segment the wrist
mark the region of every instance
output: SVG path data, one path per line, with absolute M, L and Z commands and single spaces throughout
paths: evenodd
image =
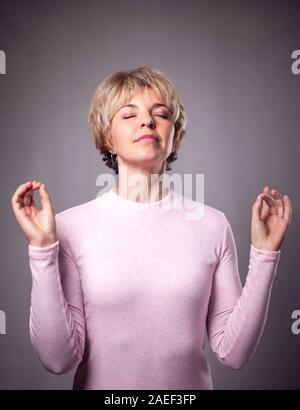
M 52 245 L 57 242 L 57 238 L 55 236 L 54 238 L 40 241 L 30 241 L 29 244 L 34 247 L 47 247 L 51 245 Z
M 257 250 L 266 251 L 277 252 L 281 249 L 279 247 L 275 248 L 277 247 L 270 247 L 262 245 L 261 245 L 251 242 L 252 247 L 256 248 Z

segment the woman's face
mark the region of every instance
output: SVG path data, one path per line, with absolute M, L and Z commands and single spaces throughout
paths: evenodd
M 163 104 L 162 99 L 150 88 L 145 87 L 138 90 L 126 104 L 132 104 L 135 106 L 122 106 L 113 118 L 110 129 L 111 133 L 110 137 L 112 142 L 111 151 L 118 155 L 118 165 L 130 165 L 140 167 L 145 167 L 153 169 L 160 170 L 163 162 L 166 160 L 172 151 L 174 132 L 175 128 L 171 114 L 166 106 L 157 104 Z M 159 140 L 145 139 L 137 140 L 143 134 L 154 134 Z

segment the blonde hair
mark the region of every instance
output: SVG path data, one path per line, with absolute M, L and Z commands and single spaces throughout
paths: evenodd
M 113 117 L 117 112 L 131 97 L 134 92 L 143 87 L 149 87 L 158 93 L 169 108 L 174 125 L 173 150 L 167 159 L 166 168 L 167 171 L 171 170 L 169 163 L 177 159 L 177 150 L 182 146 L 185 138 L 185 131 L 187 119 L 183 105 L 179 96 L 172 82 L 162 71 L 141 66 L 130 71 L 119 71 L 112 75 L 105 78 L 97 88 L 91 102 L 88 118 L 88 121 L 96 147 L 104 157 L 103 161 L 118 174 L 118 167 L 115 155 L 110 152 L 107 140 Z

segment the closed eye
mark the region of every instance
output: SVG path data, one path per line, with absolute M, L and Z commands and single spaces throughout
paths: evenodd
M 157 116 L 164 118 L 166 118 L 167 120 L 168 116 L 169 115 L 161 115 L 157 114 Z M 131 116 L 123 117 L 123 119 L 128 119 L 136 116 L 133 115 Z

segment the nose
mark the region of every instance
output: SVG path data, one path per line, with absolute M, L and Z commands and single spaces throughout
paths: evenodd
M 147 121 L 144 121 L 142 123 L 142 127 L 146 126 L 147 128 L 147 126 L 152 129 L 155 128 L 155 125 L 152 119 L 146 122 Z
M 142 122 L 142 127 L 147 126 L 151 128 L 154 128 L 155 124 L 153 119 L 152 116 L 148 116 L 148 117 L 143 119 Z

